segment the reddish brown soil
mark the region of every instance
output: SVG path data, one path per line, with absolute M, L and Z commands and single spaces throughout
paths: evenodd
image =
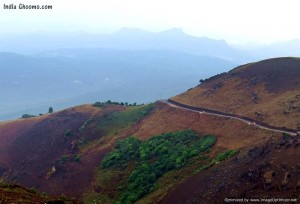
M 250 64 L 242 66 L 219 76 L 206 81 L 199 86 L 177 96 L 171 99 L 191 106 L 207 108 L 227 113 L 230 113 L 251 118 L 277 127 L 284 127 L 292 129 L 300 129 L 300 124 L 299 120 L 300 114 L 300 58 L 280 58 L 276 59 L 272 59 Z
M 6 146 L 10 144 L 17 139 L 16 137 L 24 132 L 28 129 L 35 125 L 35 124 L 41 120 L 41 118 L 37 118 L 29 120 L 24 119 L 20 119 L 15 121 L 7 122 L 0 123 L 0 136 L 1 134 L 0 141 L 0 149 L 2 149 Z
M 132 128 L 120 134 L 117 138 L 134 135 L 141 139 L 146 139 L 161 133 L 191 128 L 200 134 L 213 134 L 217 136 L 217 142 L 212 154 L 218 149 L 241 149 L 239 156 L 205 171 L 190 177 L 179 185 L 164 198 L 163 203 L 219 203 L 226 197 L 242 197 L 271 196 L 293 196 L 297 190 L 298 168 L 300 139 L 296 140 L 291 139 L 280 141 L 280 134 L 260 129 L 236 120 L 200 114 L 171 107 L 163 103 L 157 103 L 155 111 L 147 117 L 140 121 Z M 85 121 L 93 116 L 98 119 L 108 111 L 121 111 L 122 107 L 112 107 L 106 110 L 97 109 L 90 107 L 77 107 L 38 119 L 28 119 L 23 127 L 30 127 L 19 135 L 14 135 L 15 141 L 7 142 L 3 152 L 7 159 L 0 161 L 12 170 L 6 169 L 3 174 L 9 181 L 15 181 L 29 187 L 34 187 L 52 194 L 59 194 L 63 193 L 71 196 L 80 197 L 82 192 L 92 187 L 94 176 L 94 171 L 106 153 L 111 149 L 113 142 L 116 138 L 112 138 L 108 146 L 101 144 L 95 145 L 80 152 L 78 148 L 72 148 L 72 140 L 84 135 L 76 131 Z M 272 182 L 272 190 L 265 189 L 263 182 L 263 176 L 270 169 L 276 173 Z M 58 161 L 62 155 L 72 156 L 80 153 L 81 159 L 79 163 L 69 161 L 61 165 Z M 87 128 L 86 132 L 90 139 L 100 138 L 102 133 L 93 124 Z M 286 172 L 292 172 L 287 189 L 284 185 L 282 191 L 278 190 Z M 72 139 L 64 137 L 64 131 L 69 128 L 75 131 Z M 55 173 L 48 175 L 52 167 L 56 168 Z M 12 128 L 13 122 L 2 124 L 2 128 L 9 124 Z M 286 163 L 286 156 L 290 157 Z M 250 176 L 255 173 L 254 179 Z
M 266 89 L 270 92 L 286 92 L 287 90 L 291 90 L 296 89 L 300 87 L 300 58 L 285 57 L 285 58 L 268 59 L 255 63 L 244 66 L 239 69 L 234 70 L 229 74 L 233 75 L 235 74 L 241 78 L 251 82 L 248 84 L 254 86 L 259 83 L 263 83 L 266 85 Z
M 176 131 L 190 128 L 199 133 L 199 135 L 206 134 L 213 134 L 217 136 L 217 141 L 216 146 L 223 149 L 231 149 L 246 148 L 250 146 L 262 144 L 273 136 L 280 135 L 280 134 L 260 129 L 236 120 L 220 117 L 207 115 L 179 109 L 171 107 L 163 103 L 158 103 L 155 111 L 146 119 L 136 126 L 136 131 L 132 134 L 144 140 L 153 136 L 156 135 L 167 132 L 174 132 Z
M 300 168 L 298 164 L 300 163 L 300 138 L 292 137 L 288 137 L 288 139 L 281 138 L 281 134 L 264 130 L 248 125 L 236 120 L 199 114 L 184 110 L 179 110 L 162 103 L 158 103 L 157 108 L 153 114 L 136 126 L 134 135 L 141 139 L 146 139 L 158 134 L 166 132 L 171 132 L 189 128 L 201 134 L 213 134 L 217 136 L 217 142 L 212 152 L 212 156 L 217 149 L 240 149 L 239 155 L 231 160 L 226 161 L 207 170 L 194 175 L 184 181 L 166 196 L 162 203 L 223 203 L 225 197 L 230 198 L 258 198 L 262 197 L 293 198 L 299 198 L 299 187 L 296 186 L 300 178 Z M 263 176 L 270 169 L 276 173 L 272 182 L 273 189 L 269 190 L 264 187 Z M 292 172 L 287 184 L 288 188 L 279 190 L 282 183 L 283 177 L 286 172 Z M 252 174 L 252 170 L 255 173 L 253 181 Z
M 87 120 L 101 117 L 109 112 L 123 110 L 122 106 L 111 106 L 102 110 L 88 105 L 72 108 L 45 116 L 34 118 L 19 120 L 5 123 L 1 123 L 0 128 L 1 133 L 0 137 L 3 142 L 1 147 L 0 168 L 0 172 L 5 179 L 11 182 L 15 182 L 24 186 L 37 188 L 41 192 L 45 192 L 56 195 L 63 193 L 71 196 L 80 197 L 82 193 L 90 184 L 93 177 L 93 172 L 107 151 L 107 148 L 98 148 L 97 146 L 87 151 L 80 152 L 78 144 L 81 138 L 90 141 L 100 138 L 103 134 L 100 130 L 92 126 L 87 125 L 84 134 L 78 130 Z M 72 161 L 76 155 L 80 155 L 80 163 Z M 64 154 L 68 158 L 65 163 L 59 162 Z M 72 130 L 72 136 L 64 135 L 68 129 Z
M 169 192 L 161 203 L 224 203 L 225 198 L 253 199 L 268 198 L 276 198 L 297 199 L 298 204 L 300 200 L 300 165 L 300 138 L 291 137 L 287 139 L 275 138 L 260 146 L 254 147 L 247 151 L 228 161 L 192 176 L 176 187 L 173 191 Z M 265 202 L 257 202 L 260 203 L 267 203 Z
M 33 187 L 52 194 L 59 194 L 63 193 L 71 196 L 80 197 L 83 192 L 91 188 L 94 181 L 94 170 L 100 163 L 105 154 L 111 149 L 116 139 L 134 135 L 143 140 L 150 138 L 158 134 L 186 129 L 191 129 L 200 134 L 214 134 L 217 138 L 217 142 L 212 151 L 211 156 L 220 150 L 229 149 L 240 149 L 240 154 L 236 157 L 190 177 L 166 195 L 162 203 L 223 203 L 225 197 L 232 198 L 253 197 L 299 197 L 299 162 L 300 143 L 299 138 L 281 138 L 281 134 L 266 130 L 232 119 L 202 114 L 175 108 L 162 103 L 157 103 L 154 112 L 145 118 L 137 122 L 135 126 L 107 139 L 102 143 L 96 143 L 87 148 L 79 149 L 79 145 L 82 140 L 93 141 L 101 138 L 104 134 L 102 130 L 97 127 L 97 120 L 105 118 L 106 113 L 124 110 L 123 106 L 110 106 L 104 109 L 97 108 L 86 105 L 73 108 L 45 116 L 5 123 L 0 123 L 0 175 L 10 181 L 16 182 L 28 187 Z M 178 96 L 173 99 L 194 106 L 201 106 L 226 112 L 242 115 L 262 121 L 274 126 L 283 126 L 294 129 L 298 128 L 299 118 L 300 93 L 298 69 L 298 59 L 284 58 L 276 63 L 272 60 L 263 62 L 259 65 L 251 64 L 244 66 L 218 78 L 206 82 L 202 85 Z M 288 83 L 286 77 L 292 77 L 290 81 L 293 85 L 284 85 L 279 89 L 271 84 L 275 80 L 280 80 L 284 83 Z M 283 74 L 281 68 L 292 61 L 291 72 L 293 76 Z M 95 121 L 85 127 L 85 131 L 81 133 L 80 128 L 89 120 Z M 80 155 L 80 163 L 72 161 L 76 155 Z M 71 136 L 65 136 L 68 129 L 72 130 Z M 66 162 L 61 162 L 63 154 L 67 157 Z M 248 70 L 253 67 L 258 71 L 253 72 Z
M 24 120 L 26 119 L 20 119 L 15 121 L 7 122 L 0 123 L 0 173 L 1 171 L 1 161 L 5 163 L 6 163 L 7 158 L 5 157 L 3 152 L 5 148 L 11 144 L 21 135 L 40 121 L 43 118 L 36 118 L 28 120 L 30 119 Z

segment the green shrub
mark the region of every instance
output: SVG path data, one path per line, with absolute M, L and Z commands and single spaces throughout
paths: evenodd
M 69 137 L 72 136 L 73 133 L 71 129 L 67 129 L 64 134 L 65 137 Z
M 116 166 L 121 167 L 125 166 L 127 162 L 133 159 L 137 158 L 138 154 L 138 150 L 140 143 L 141 142 L 137 139 L 133 137 L 129 137 L 124 140 L 118 141 L 117 141 L 115 146 L 116 148 L 117 149 L 113 151 L 104 158 L 102 162 L 102 167 L 106 168 L 112 166 Z
M 25 114 L 24 114 L 20 117 L 23 119 L 29 118 L 36 117 L 35 115 Z
M 212 160 L 212 163 L 217 163 L 227 159 L 235 155 L 240 151 L 238 150 L 226 150 L 226 151 L 219 154 Z
M 159 178 L 166 173 L 174 169 L 178 169 L 186 165 L 188 160 L 195 156 L 199 155 L 202 152 L 206 151 L 215 144 L 216 140 L 214 136 L 208 135 L 199 138 L 192 130 L 185 130 L 172 133 L 167 133 L 156 136 L 148 140 L 143 142 L 133 137 L 129 137 L 116 143 L 115 150 L 106 155 L 102 162 L 102 168 L 107 168 L 111 167 L 120 168 L 125 168 L 130 161 L 135 161 L 136 165 L 134 169 L 129 176 L 128 179 L 126 188 L 122 188 L 122 192 L 117 203 L 132 203 L 155 189 L 155 184 L 158 178 Z
M 47 192 L 43 192 L 40 194 L 44 197 L 47 197 L 48 195 L 48 193 Z
M 97 122 L 97 127 L 99 128 L 107 134 L 105 135 L 112 135 L 117 134 L 118 131 L 128 127 L 131 125 L 135 124 L 141 119 L 145 116 L 149 114 L 154 108 L 154 104 L 148 104 L 150 105 L 138 106 L 132 106 L 128 107 L 123 111 L 110 113 L 104 116 L 101 120 Z
M 37 192 L 38 191 L 34 188 L 30 188 L 28 191 L 33 194 L 36 194 Z
M 62 155 L 64 156 L 61 156 L 59 160 L 60 164 L 64 164 L 68 161 L 68 157 L 66 155 Z
M 73 159 L 73 161 L 79 163 L 80 161 L 80 155 L 76 155 Z
M 64 201 L 68 201 L 69 200 L 67 196 L 63 194 L 62 193 L 59 197 L 60 200 Z
M 109 100 L 105 101 L 107 102 L 96 102 L 92 105 L 95 107 L 105 107 L 105 105 L 114 105 L 129 106 L 141 106 L 145 104 L 138 104 L 135 102 L 131 104 L 127 102 L 123 103 L 125 102 L 116 102 Z

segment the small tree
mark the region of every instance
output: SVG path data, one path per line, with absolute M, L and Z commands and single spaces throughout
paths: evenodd
M 35 117 L 35 115 L 25 114 L 23 114 L 21 118 L 23 119 L 26 118 L 30 118 Z
M 67 129 L 64 134 L 64 136 L 68 137 L 72 136 L 73 133 L 71 129 Z
M 49 107 L 48 113 L 53 113 L 53 107 Z

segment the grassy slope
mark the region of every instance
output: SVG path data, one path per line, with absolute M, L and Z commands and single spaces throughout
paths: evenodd
M 132 135 L 133 135 L 142 140 L 150 138 L 154 135 L 161 134 L 167 132 L 173 132 L 190 128 L 200 135 L 205 134 L 212 134 L 217 136 L 217 140 L 216 147 L 226 149 L 238 149 L 249 148 L 247 147 L 261 144 L 274 136 L 280 135 L 279 134 L 257 128 L 236 120 L 207 115 L 203 115 L 193 112 L 177 109 L 159 102 L 154 112 L 145 120 L 136 127 Z
M 300 128 L 299 118 L 300 96 L 300 59 L 296 58 L 280 58 L 267 60 L 242 66 L 214 79 L 206 81 L 201 85 L 172 98 L 174 100 L 189 105 L 203 107 L 246 116 L 265 122 L 274 126 L 291 128 L 294 129 Z
M 142 118 L 146 116 L 155 108 L 154 104 L 147 105 L 139 106 L 134 106 L 122 107 L 122 111 L 112 111 L 105 114 L 101 117 L 95 118 L 90 122 L 89 127 L 87 131 L 83 130 L 81 134 L 87 134 L 91 131 L 97 132 L 101 132 L 103 136 L 96 140 L 94 140 L 90 143 L 83 145 L 82 150 L 88 149 L 94 146 L 101 144 L 105 144 L 108 146 L 112 145 L 119 135 L 123 135 L 126 130 L 138 123 Z
M 211 153 L 211 148 L 214 144 L 215 140 L 214 136 L 208 136 L 200 137 L 196 136 L 190 131 L 181 131 L 174 133 L 169 133 L 156 136 L 142 142 L 137 139 L 131 138 L 125 140 L 113 151 L 101 162 L 103 166 L 98 168 L 96 176 L 95 191 L 86 193 L 84 199 L 85 203 L 131 203 L 140 197 L 139 203 L 155 203 L 162 199 L 166 194 L 170 190 L 193 174 L 208 168 L 234 155 L 237 151 L 227 151 L 221 150 Z M 174 142 L 173 147 L 168 147 L 169 142 Z M 159 165 L 163 170 L 154 166 Z M 163 151 L 165 145 L 167 152 Z M 133 149 L 130 150 L 131 147 L 137 148 L 137 150 Z M 174 167 L 170 166 L 174 161 Z M 173 162 L 172 157 L 176 157 Z M 166 165 L 167 169 L 162 166 Z M 147 168 L 151 169 L 149 172 Z M 222 152 L 219 154 L 215 153 Z
M 167 132 L 173 132 L 190 128 L 200 135 L 207 134 L 212 134 L 217 136 L 217 142 L 207 155 L 196 157 L 186 166 L 180 169 L 173 170 L 167 173 L 158 179 L 157 184 L 158 188 L 154 191 L 142 198 L 138 203 L 156 203 L 164 198 L 172 189 L 176 189 L 178 185 L 184 182 L 195 173 L 202 175 L 201 167 L 208 166 L 210 170 L 210 164 L 218 154 L 228 150 L 240 149 L 242 155 L 251 148 L 255 146 L 259 146 L 267 142 L 271 138 L 281 135 L 256 128 L 235 120 L 204 115 L 199 114 L 183 110 L 179 110 L 168 106 L 162 103 L 158 103 L 153 113 L 139 123 L 130 130 L 128 135 L 134 135 L 142 141 L 146 141 L 154 136 Z M 119 194 L 116 188 L 122 184 L 126 184 L 126 178 L 130 175 L 134 168 L 134 162 L 129 167 L 124 170 L 120 171 L 116 169 L 112 170 L 104 169 L 99 168 L 96 172 L 96 180 L 91 190 L 85 194 L 85 201 L 90 202 L 111 203 Z
M 17 185 L 7 184 L 9 183 L 0 182 L 0 203 L 20 203 L 24 204 L 29 203 L 27 204 L 34 203 L 48 203 L 46 202 L 56 203 L 77 204 L 82 203 L 77 200 L 73 199 L 71 199 L 63 195 L 56 197 L 50 195 L 37 193 L 35 189 L 27 189 Z

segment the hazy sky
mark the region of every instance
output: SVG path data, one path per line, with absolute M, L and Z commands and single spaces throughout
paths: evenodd
M 188 34 L 199 36 L 206 36 L 217 39 L 225 39 L 230 42 L 237 43 L 255 42 L 267 43 L 275 41 L 287 40 L 300 38 L 300 28 L 299 24 L 300 14 L 300 4 L 299 0 L 233 0 L 184 0 L 180 1 L 172 0 L 0 0 L 0 32 L 23 32 L 46 31 L 86 31 L 95 33 L 104 32 L 112 32 L 124 27 L 128 27 L 139 28 L 151 31 L 159 31 L 175 27 L 182 28 Z M 53 10 L 4 10 L 2 5 L 14 3 L 18 6 L 20 2 L 26 4 L 49 4 L 53 5 Z

